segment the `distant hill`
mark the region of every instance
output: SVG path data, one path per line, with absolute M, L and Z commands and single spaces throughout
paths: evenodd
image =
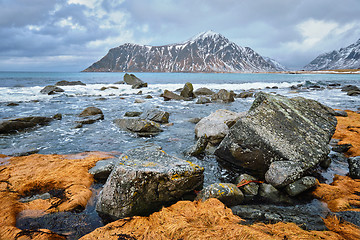
M 303 68 L 306 70 L 321 70 L 344 69 L 360 69 L 360 38 L 357 42 L 346 47 L 341 49 L 326 53 L 320 55 Z
M 128 43 L 115 48 L 110 49 L 106 56 L 83 71 L 90 72 L 185 72 L 254 72 L 277 71 L 282 70 L 278 65 L 272 61 L 268 61 L 249 47 L 242 47 L 230 41 L 220 34 L 212 31 L 208 31 L 199 34 L 184 43 L 173 44 L 161 46 L 154 46 L 140 45 Z

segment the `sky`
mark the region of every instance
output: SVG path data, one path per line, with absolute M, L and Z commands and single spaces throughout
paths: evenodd
M 109 49 L 127 43 L 143 44 L 156 46 L 183 42 L 201 32 L 211 30 L 219 33 L 240 46 L 250 47 L 263 56 L 271 57 L 291 69 L 300 69 L 320 54 L 348 46 L 360 39 L 360 0 L 212 0 L 47 0 L 0 0 L 0 71 L 60 71 L 77 72 L 86 68 L 106 55 Z

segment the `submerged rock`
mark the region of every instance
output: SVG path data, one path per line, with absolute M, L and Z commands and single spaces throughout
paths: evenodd
M 200 138 L 206 136 L 212 144 L 216 144 L 220 142 L 229 132 L 230 127 L 235 124 L 235 122 L 244 114 L 240 113 L 236 113 L 228 110 L 220 109 L 215 112 L 211 114 L 207 117 L 202 118 L 195 126 L 195 131 L 196 137 Z
M 196 165 L 169 155 L 163 151 L 153 147 L 143 147 L 141 148 L 133 149 L 126 152 L 120 156 L 119 162 L 109 177 L 99 197 L 99 200 L 96 206 L 96 210 L 101 214 L 114 219 L 138 215 L 145 215 L 153 212 L 157 210 L 162 206 L 174 201 L 179 200 L 183 195 L 192 191 L 203 185 L 203 173 L 204 169 Z
M 15 118 L 17 119 L 5 120 L 1 122 L 0 123 L 0 134 L 13 133 L 19 131 L 23 131 L 23 130 L 37 126 L 41 126 L 46 125 L 53 120 L 53 118 L 37 116 L 32 116 L 34 117 Z
M 52 95 L 60 92 L 64 92 L 65 91 L 61 88 L 55 86 L 49 85 L 45 87 L 39 92 L 43 94 Z
M 135 76 L 136 75 L 126 73 L 124 76 L 124 82 L 129 85 L 133 85 L 132 86 L 133 89 L 137 89 L 145 87 L 147 87 L 147 83 L 144 82 L 140 79 Z
M 283 187 L 293 182 L 302 177 L 307 170 L 313 168 L 326 159 L 330 151 L 328 145 L 332 136 L 335 131 L 335 127 L 337 122 L 333 110 L 315 101 L 299 97 L 290 99 L 279 95 L 273 95 L 260 92 L 257 95 L 247 115 L 238 120 L 216 150 L 215 153 L 219 158 L 230 162 L 241 167 L 254 171 L 259 175 L 266 178 L 266 181 L 276 187 Z
M 142 137 L 146 137 L 155 136 L 159 134 L 159 133 L 163 131 L 161 128 L 160 124 L 157 123 L 153 121 L 142 119 L 135 119 L 133 118 L 129 119 L 126 118 L 122 119 L 116 119 L 113 121 L 117 126 L 126 131 L 129 131 L 135 133 L 139 136 Z
M 196 200 L 200 200 L 204 201 L 210 198 L 216 198 L 218 199 L 227 206 L 229 207 L 241 204 L 242 203 L 244 199 L 244 195 L 243 194 L 236 185 L 229 183 L 215 183 L 208 186 L 200 191 L 196 198 Z

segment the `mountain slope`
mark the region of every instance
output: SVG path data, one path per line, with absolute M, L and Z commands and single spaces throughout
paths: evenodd
M 151 46 L 132 44 L 128 43 L 109 50 L 108 54 L 99 61 L 93 64 L 83 71 L 108 71 L 113 72 L 117 71 L 130 72 L 253 72 L 276 71 L 276 66 L 264 60 L 264 58 L 248 47 L 241 47 L 230 41 L 220 34 L 210 31 L 201 33 L 187 41 L 183 43 L 160 46 Z
M 263 57 L 265 61 L 266 61 L 270 64 L 271 64 L 275 67 L 276 71 L 286 71 L 288 70 L 285 66 L 273 59 L 268 57 Z
M 303 68 L 306 70 L 320 70 L 343 69 L 356 69 L 360 68 L 360 38 L 356 43 L 352 44 L 345 48 L 341 48 L 340 50 L 335 50 L 331 52 L 322 54 L 320 55 L 307 65 Z

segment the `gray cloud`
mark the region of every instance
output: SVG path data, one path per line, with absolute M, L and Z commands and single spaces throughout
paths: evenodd
M 186 0 L 182 1 L 168 0 L 139 0 L 135 1 L 97 0 L 50 0 L 2 0 L 0 4 L 0 47 L 0 70 L 19 70 L 33 67 L 38 70 L 42 66 L 47 69 L 60 66 L 64 69 L 80 71 L 101 57 L 111 48 L 127 42 L 155 45 L 161 45 L 183 41 L 200 32 L 211 29 L 220 33 L 241 46 L 249 46 L 263 55 L 274 58 L 289 66 L 300 68 L 321 53 L 349 45 L 360 38 L 360 5 L 358 0 L 337 1 L 333 0 L 272 0 Z

